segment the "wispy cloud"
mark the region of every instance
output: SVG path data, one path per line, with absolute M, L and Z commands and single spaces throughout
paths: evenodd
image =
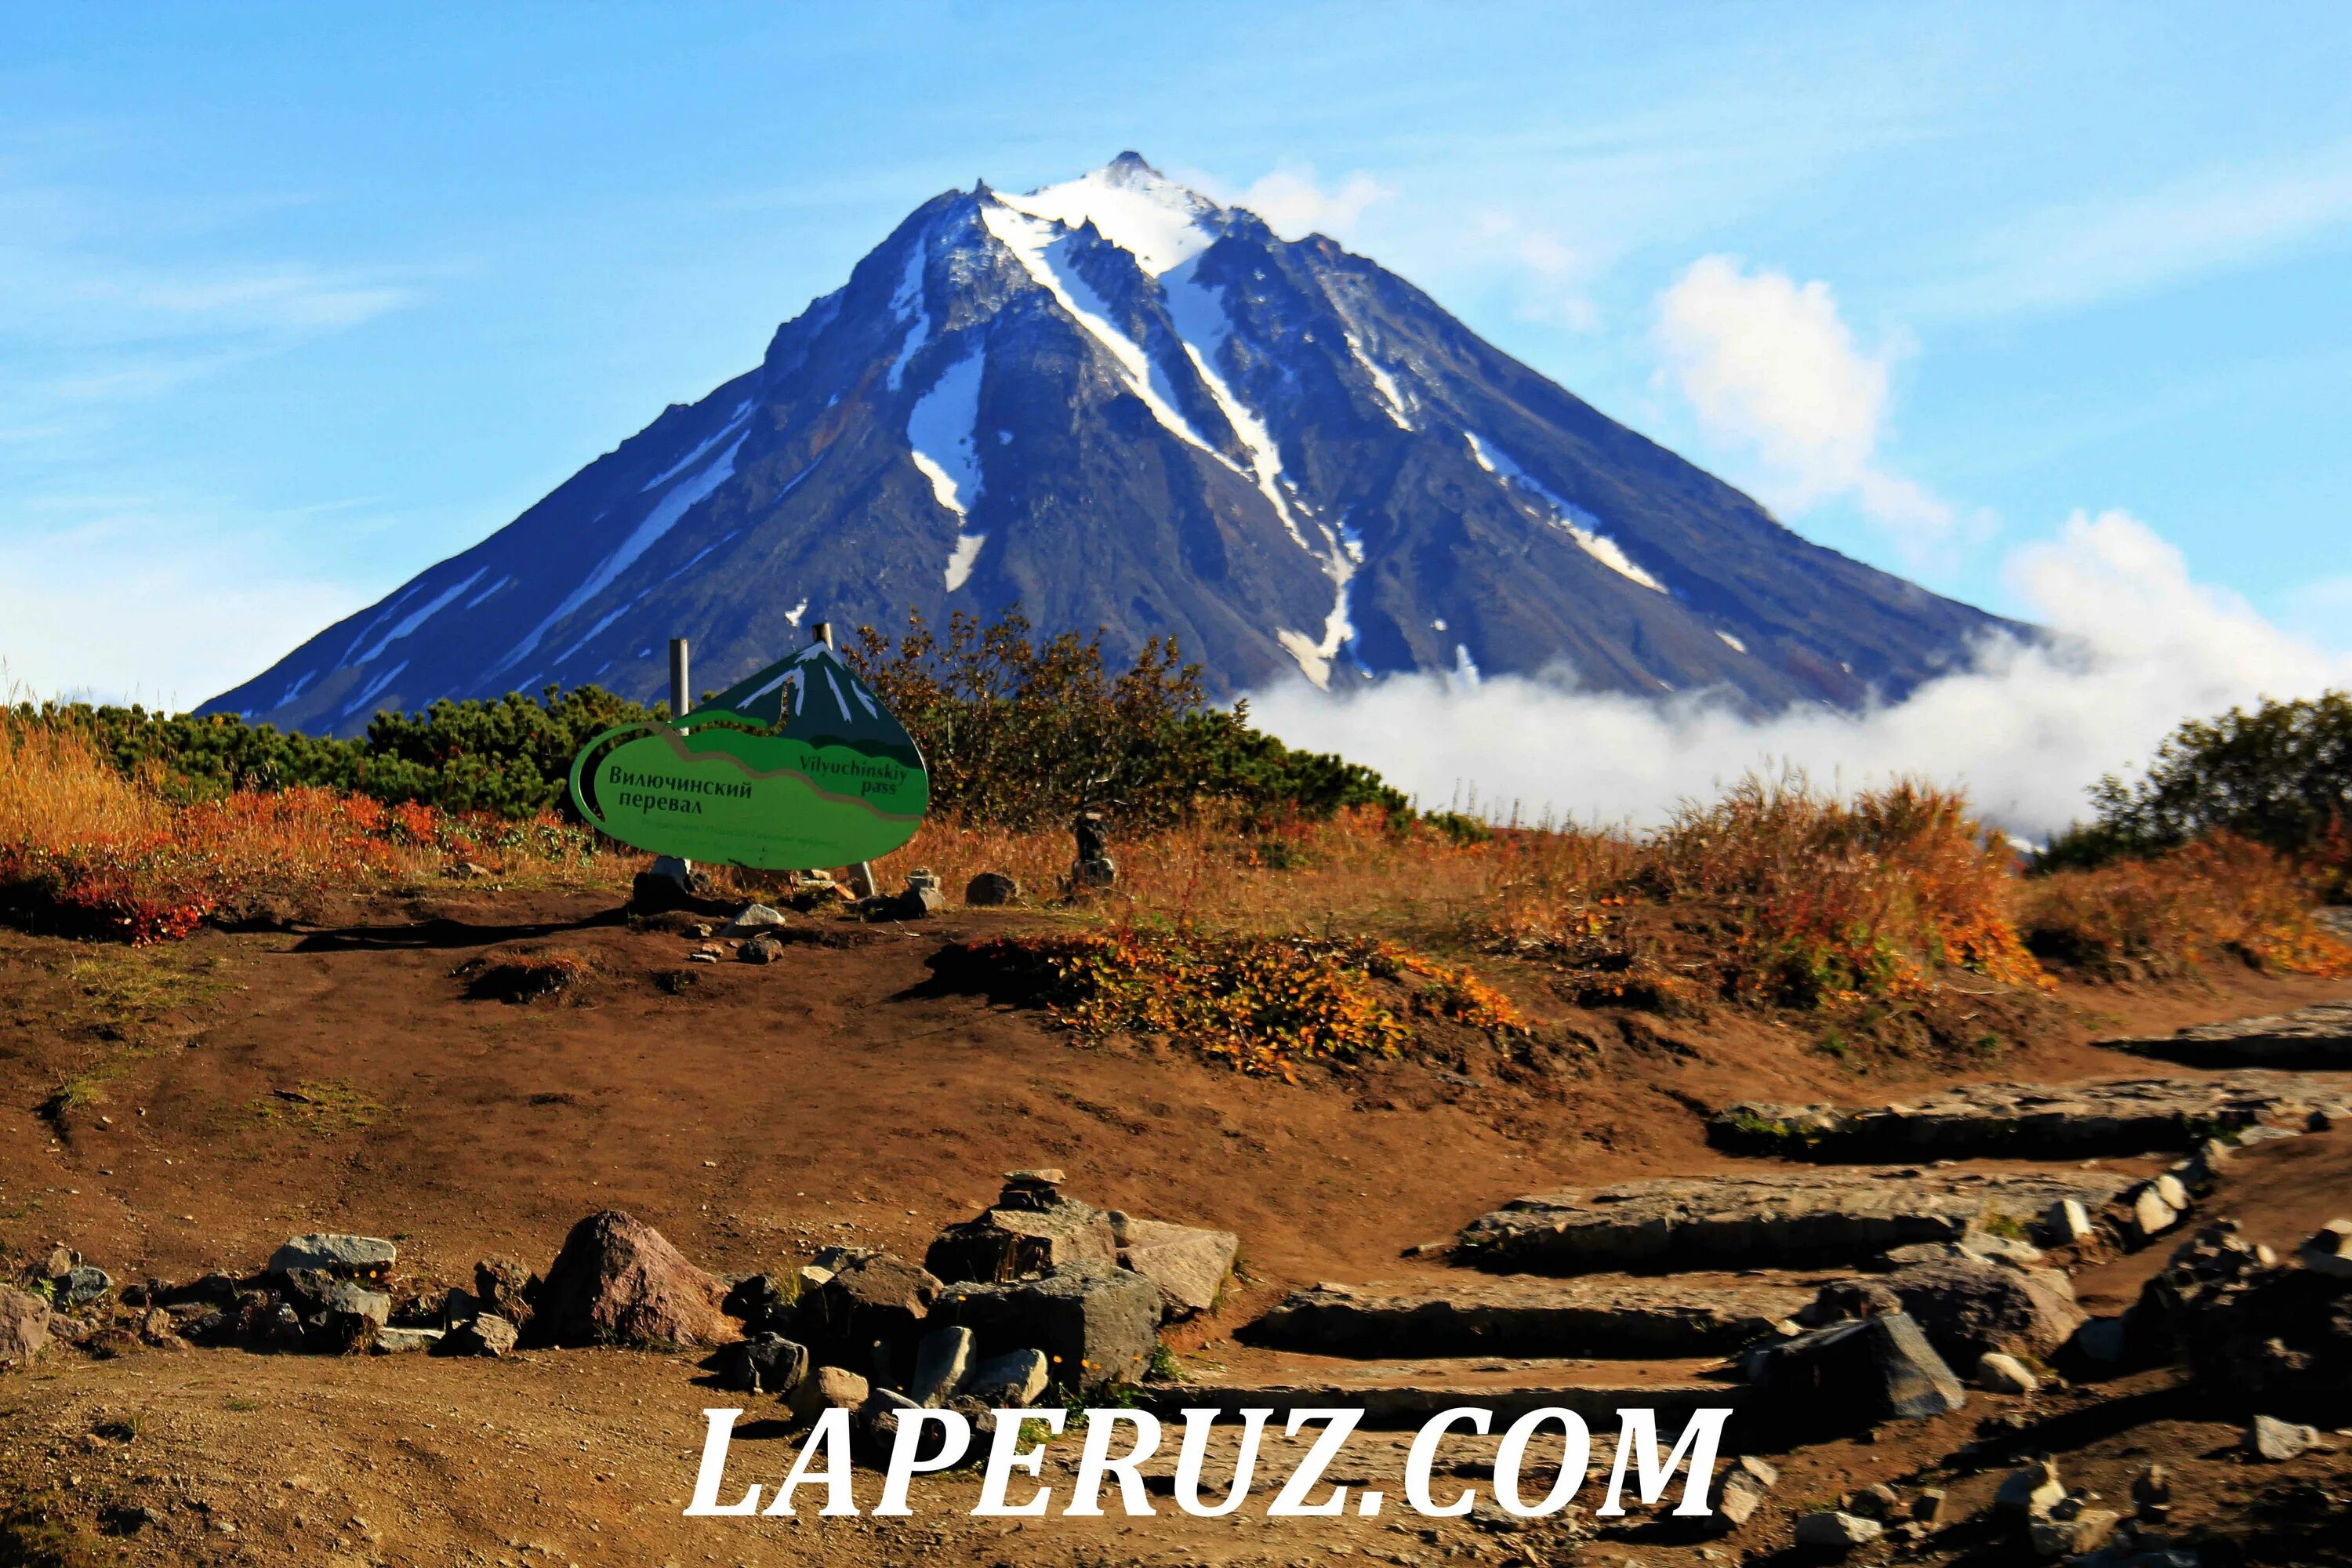
M 2042 209 L 1988 235 L 1962 270 L 1915 290 L 1904 307 L 1914 318 L 1986 316 L 2075 308 L 2137 296 L 2208 276 L 2247 268 L 2315 245 L 2352 245 L 2352 143 L 2339 143 L 2291 158 L 2200 171 L 2141 194 Z
M 1891 363 L 1905 345 L 1898 342 L 1868 352 L 1857 343 L 1827 282 L 1799 283 L 1786 274 L 1761 268 L 1749 272 L 1737 257 L 1701 257 L 1660 298 L 1655 340 L 1665 363 L 1660 374 L 1685 399 L 1709 439 L 1747 453 L 1762 465 L 1756 487 L 1783 513 L 1799 513 L 1831 497 L 1845 497 L 1916 555 L 1925 555 L 1987 525 L 1884 464 L 1879 450 L 1889 407 Z

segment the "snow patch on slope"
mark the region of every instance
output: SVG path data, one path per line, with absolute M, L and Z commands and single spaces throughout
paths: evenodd
M 1543 521 L 1569 534 L 1585 552 L 1604 565 L 1644 587 L 1663 594 L 1667 591 L 1663 584 L 1634 563 L 1617 542 L 1600 531 L 1601 522 L 1592 514 L 1563 500 L 1526 472 L 1510 456 L 1472 432 L 1465 431 L 1471 451 L 1479 466 L 1503 481 L 1507 490 L 1536 504 L 1538 511 L 1549 510 Z
M 404 660 L 379 675 L 349 704 L 343 709 L 341 717 L 349 718 L 373 700 L 395 679 L 406 668 L 407 661 Z
M 1139 398 L 1166 429 L 1189 444 L 1224 460 L 1195 430 L 1162 392 L 1160 380 L 1141 346 L 1117 327 L 1098 293 L 1068 263 L 1066 253 L 1073 237 L 1055 219 L 1040 217 L 1010 205 L 1001 197 L 982 206 L 982 218 L 991 235 L 1007 247 L 1038 284 L 1045 289 L 1072 319 L 1110 355 L 1128 388 Z
M 911 247 L 906 269 L 889 305 L 898 321 L 910 322 L 908 334 L 887 374 L 886 382 L 891 391 L 899 389 L 907 365 L 929 340 L 931 327 L 924 283 L 925 245 L 919 235 Z
M 741 425 L 748 413 L 747 408 L 739 410 L 727 425 L 705 439 L 667 468 L 641 487 L 641 493 L 652 491 L 671 479 L 698 460 Z
M 1410 432 L 1413 427 L 1407 416 L 1403 395 L 1391 373 L 1373 359 L 1352 331 L 1346 334 L 1345 340 L 1353 357 L 1372 381 L 1384 412 L 1399 428 Z
M 907 435 L 913 461 L 929 480 L 939 504 L 956 514 L 960 529 L 944 569 L 946 590 L 953 593 L 967 582 L 986 535 L 961 531 L 984 486 L 977 439 L 980 395 L 985 363 L 985 350 L 977 349 L 944 371 L 931 388 L 918 400 L 909 414 Z
M 373 661 L 393 642 L 406 637 L 474 585 L 487 570 L 483 567 L 445 591 L 403 619 L 356 659 L 349 661 L 362 664 Z
M 1197 280 L 1196 268 L 1189 263 L 1162 279 L 1163 295 L 1171 321 L 1195 370 L 1251 459 L 1250 476 L 1273 507 L 1294 541 L 1303 549 L 1312 549 L 1278 484 L 1283 475 L 1280 452 L 1266 425 L 1225 380 L 1217 359 L 1234 330 L 1221 292 Z

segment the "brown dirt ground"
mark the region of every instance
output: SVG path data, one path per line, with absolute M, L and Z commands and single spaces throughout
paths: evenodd
M 1161 1044 L 1077 1047 L 1026 1014 L 936 988 L 924 961 L 946 941 L 1021 928 L 1048 917 L 966 910 L 921 926 L 859 928 L 843 945 L 795 943 L 776 965 L 690 964 L 691 937 L 628 929 L 602 895 L 482 891 L 374 904 L 328 930 L 225 933 L 137 952 L 0 932 L 0 1258 L 67 1240 L 122 1280 L 253 1268 L 289 1232 L 347 1228 L 399 1238 L 404 1271 L 455 1281 L 491 1252 L 544 1266 L 571 1222 L 603 1205 L 635 1212 L 713 1270 L 751 1271 L 849 1240 L 918 1255 L 940 1225 L 982 1206 L 1003 1169 L 1053 1163 L 1088 1201 L 1240 1233 L 1246 1287 L 1220 1317 L 1179 1337 L 1179 1349 L 1221 1360 L 1230 1329 L 1278 1293 L 1307 1280 L 1406 1277 L 1397 1254 L 1517 1194 L 1576 1182 L 1730 1169 L 1702 1140 L 1702 1108 L 1740 1098 L 1854 1099 L 1954 1079 L 1928 1062 L 1837 1060 L 1804 1029 L 1723 1009 L 1698 1022 L 1563 1007 L 1533 969 L 1486 966 L 1569 1051 L 1463 1048 L 1286 1083 L 1244 1078 Z M 718 1403 L 682 1357 L 547 1352 L 500 1363 L 155 1352 L 100 1362 L 63 1353 L 0 1384 L 0 1496 L 59 1500 L 69 1517 L 144 1505 L 156 1521 L 110 1545 L 142 1561 L 558 1562 L 1297 1561 L 1342 1545 L 1404 1561 L 1459 1552 L 1567 1561 L 1559 1542 L 1419 1521 L 1043 1521 L 1020 1531 L 961 1516 L 962 1479 L 936 1481 L 913 1521 L 679 1520 L 706 1403 Z M 2051 1081 L 2158 1070 L 2086 1042 L 2343 997 L 2347 987 L 2224 972 L 2195 986 L 2105 986 L 2063 993 L 2043 1032 L 1963 1076 Z M 2241 1158 L 2219 1206 L 2282 1247 L 2352 1203 L 2347 1134 L 2275 1143 Z M 2070 1442 L 2095 1468 L 2160 1451 L 2221 1495 L 2342 1470 L 2331 1456 L 2244 1475 L 2231 1458 L 2198 1458 L 2230 1436 L 2152 1386 L 2142 1425 Z M 1973 1411 L 1941 1426 L 1797 1456 L 1783 1500 L 1908 1473 L 1965 1436 Z M 565 994 L 524 1005 L 467 998 L 467 965 L 519 948 L 578 954 L 590 976 Z M 2085 1295 L 2128 1298 L 2152 1253 L 2084 1278 Z M 754 1427 L 737 1472 L 772 1480 L 785 1445 Z M 1643 1563 L 1699 1562 L 1695 1546 L 1640 1542 Z M 94 1431 L 137 1416 L 129 1441 Z

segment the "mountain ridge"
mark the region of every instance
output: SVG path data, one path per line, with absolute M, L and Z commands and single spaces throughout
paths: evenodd
M 1801 539 L 1748 498 L 1477 338 L 1417 287 L 1319 235 L 1287 242 L 1246 209 L 1218 205 L 1126 153 L 1100 171 L 1024 195 L 951 190 L 920 204 L 831 291 L 778 327 L 759 363 L 691 405 L 674 405 L 492 535 L 433 567 L 202 709 L 331 733 L 362 730 L 376 708 L 592 681 L 644 700 L 666 689 L 665 639 L 693 637 L 698 669 L 726 683 L 775 660 L 815 620 L 899 626 L 908 610 L 990 614 L 1016 603 L 1045 630 L 1100 628 L 1114 658 L 1173 634 L 1222 697 L 1297 672 L 1326 688 L 1411 669 L 1477 674 L 1570 672 L 1584 685 L 1650 696 L 1720 686 L 1761 710 L 1810 701 L 1851 709 L 1957 666 L 2000 621 Z

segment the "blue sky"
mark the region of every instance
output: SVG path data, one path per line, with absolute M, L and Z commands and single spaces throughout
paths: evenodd
M 754 363 L 769 336 L 930 194 L 982 179 L 1015 190 L 1076 174 L 1128 147 L 1295 232 L 1318 226 L 1412 279 L 1487 337 L 1618 417 L 1757 492 L 1810 536 L 2010 613 L 2049 612 L 2021 586 L 2017 565 L 2075 514 L 2121 511 L 2180 552 L 2201 593 L 2233 592 L 2276 628 L 2333 650 L 2352 645 L 2352 442 L 2344 436 L 2352 349 L 2352 11 L 2338 5 L 951 5 L 799 7 L 665 5 L 23 7 L 0 12 L 0 658 L 20 684 L 192 703 L 266 665 L 310 632 L 492 530 L 660 411 Z

